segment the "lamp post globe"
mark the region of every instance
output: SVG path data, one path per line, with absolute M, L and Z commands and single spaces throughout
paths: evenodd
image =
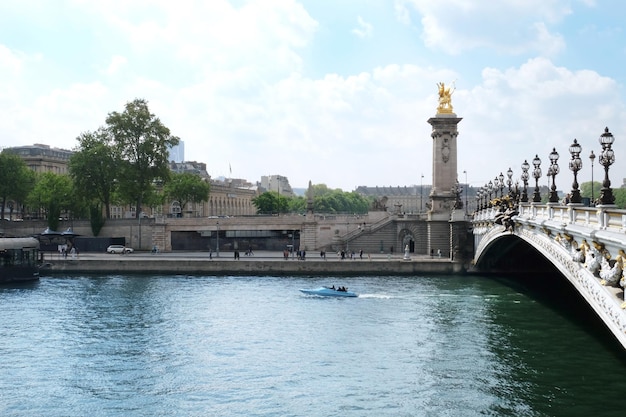
M 555 180 L 556 175 L 559 173 L 559 167 L 557 163 L 558 159 L 559 159 L 559 155 L 553 147 L 553 151 L 549 154 L 549 158 L 551 163 L 548 173 L 552 178 L 552 182 L 549 200 L 550 203 L 558 203 L 559 199 L 556 189 Z
M 615 198 L 612 192 L 610 179 L 608 174 L 609 168 L 615 161 L 615 154 L 611 147 L 614 141 L 613 135 L 609 131 L 607 126 L 604 132 L 600 137 L 599 140 L 603 150 L 599 156 L 599 163 L 604 166 L 605 174 L 600 194 L 600 203 L 603 205 L 610 205 L 614 204 Z
M 536 156 L 532 162 L 534 167 L 533 172 L 533 177 L 535 178 L 536 184 L 533 196 L 533 200 L 532 201 L 537 203 L 541 202 L 541 194 L 540 196 L 538 181 L 542 174 L 541 167 L 540 169 L 541 161 L 537 154 Z
M 500 190 L 500 195 L 501 199 L 503 197 L 504 183 L 504 176 L 502 172 L 498 175 L 497 179 Z
M 507 183 L 509 196 L 511 196 L 512 192 L 512 182 L 513 172 L 511 168 L 509 166 L 509 168 L 507 171 Z
M 479 210 L 480 193 L 480 189 L 478 190 L 477 190 L 474 197 L 476 201 L 475 205 L 476 207 L 476 208 L 475 212 Z
M 521 202 L 528 202 L 527 186 L 528 186 L 529 173 L 528 173 L 530 166 L 526 159 L 523 164 L 521 166 L 522 171 L 521 178 L 523 182 L 523 188 L 521 196 Z
M 573 144 L 569 147 L 569 151 L 571 155 L 571 159 L 569 163 L 569 169 L 573 172 L 574 176 L 574 180 L 572 185 L 572 189 L 570 198 L 570 202 L 574 204 L 580 204 L 582 200 L 577 179 L 577 174 L 582 168 L 582 161 L 580 155 L 582 148 L 575 138 Z
M 482 203 L 482 208 L 485 209 L 488 207 L 488 200 L 489 202 L 488 195 L 488 187 L 486 183 L 482 188 L 482 195 L 481 199 L 482 199 L 481 205 Z

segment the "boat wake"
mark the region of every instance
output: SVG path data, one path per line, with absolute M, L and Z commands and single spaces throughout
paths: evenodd
M 361 298 L 367 298 L 384 299 L 388 299 L 393 298 L 391 295 L 381 294 L 359 294 L 358 297 Z

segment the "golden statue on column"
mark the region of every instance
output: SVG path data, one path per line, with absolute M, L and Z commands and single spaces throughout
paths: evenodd
M 444 82 L 439 82 L 441 83 L 437 83 L 439 96 L 439 104 L 437 108 L 437 114 L 453 114 L 453 107 L 451 102 L 451 98 L 452 94 L 455 90 L 454 82 L 452 82 L 452 86 L 446 87 Z

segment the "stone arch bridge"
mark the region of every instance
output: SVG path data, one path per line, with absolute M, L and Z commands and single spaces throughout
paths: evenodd
M 485 272 L 512 272 L 522 274 L 539 274 L 552 267 L 565 277 L 602 320 L 622 345 L 626 348 L 626 303 L 624 299 L 624 277 L 626 241 L 626 210 L 617 210 L 612 206 L 584 207 L 576 205 L 521 203 L 516 209 L 494 206 L 475 212 L 473 222 L 473 231 L 475 252 L 471 270 Z

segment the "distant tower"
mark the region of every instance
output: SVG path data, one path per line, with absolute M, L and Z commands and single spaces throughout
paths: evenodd
M 441 250 L 444 257 L 449 257 L 451 250 L 455 247 L 458 236 L 457 226 L 452 218 L 456 197 L 457 171 L 457 138 L 458 134 L 457 125 L 463 119 L 457 117 L 453 111 L 451 96 L 454 91 L 454 84 L 450 87 L 446 87 L 443 83 L 439 83 L 439 103 L 436 116 L 427 121 L 432 127 L 433 160 L 432 165 L 432 187 L 430 195 L 430 208 L 428 212 L 428 244 L 430 253 Z
M 185 162 L 184 151 L 184 141 L 180 140 L 179 139 L 179 144 L 171 147 L 169 149 L 169 154 L 168 161 L 170 162 L 174 161 L 172 162 L 180 163 Z
M 455 192 L 457 179 L 457 138 L 458 134 L 457 125 L 462 119 L 457 117 L 452 108 L 451 97 L 454 87 L 445 87 L 444 83 L 439 83 L 439 103 L 436 116 L 427 120 L 432 127 L 433 160 L 432 165 L 432 189 L 430 195 L 430 209 L 428 213 L 429 220 L 449 220 L 456 198 Z

